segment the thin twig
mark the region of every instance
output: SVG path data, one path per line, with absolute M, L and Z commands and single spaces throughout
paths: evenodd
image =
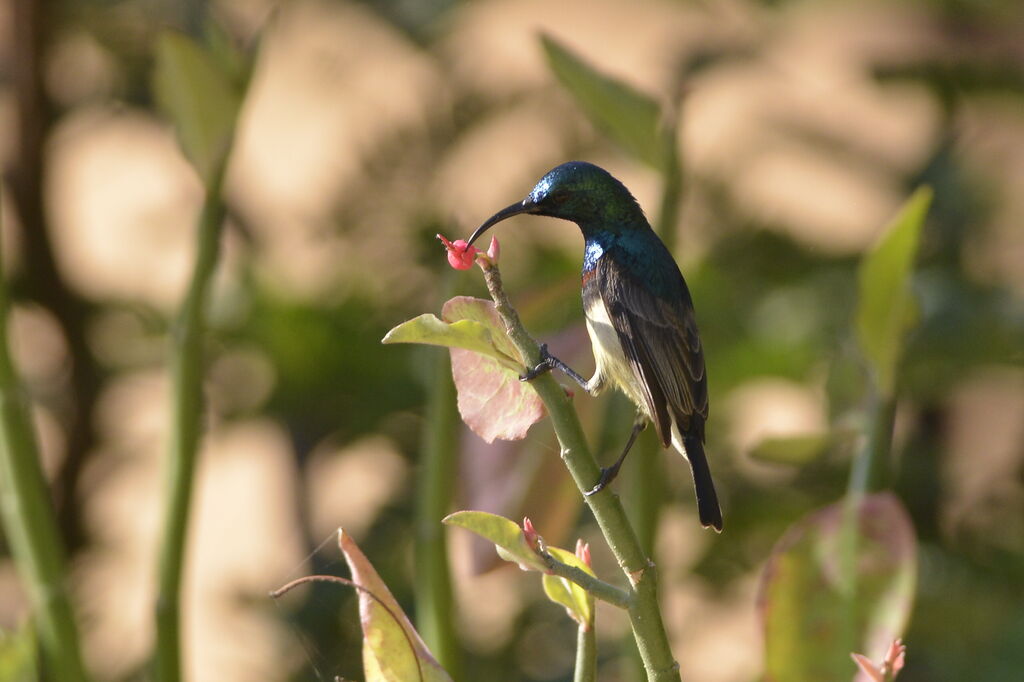
M 632 593 L 597 578 L 579 568 L 560 561 L 544 549 L 538 553 L 551 574 L 564 578 L 580 586 L 594 597 L 619 608 L 628 610 L 633 602 L 633 597 Z

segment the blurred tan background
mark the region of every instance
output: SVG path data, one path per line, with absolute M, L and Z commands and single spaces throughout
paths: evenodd
M 429 351 L 377 346 L 387 329 L 410 316 L 439 309 L 443 292 L 481 293 L 473 272 L 452 283 L 433 233 L 463 236 L 494 211 L 522 197 L 545 170 L 572 157 L 598 162 L 626 183 L 651 215 L 661 193 L 657 173 L 630 159 L 592 127 L 549 72 L 537 36 L 546 31 L 601 70 L 678 107 L 686 188 L 676 256 L 694 291 L 713 383 L 709 447 L 731 529 L 719 538 L 700 532 L 686 469 L 674 456 L 667 464 L 672 494 L 659 533 L 664 609 L 686 680 L 721 682 L 760 680 L 763 658 L 755 598 L 764 559 L 788 523 L 841 493 L 850 453 L 839 450 L 798 468 L 764 464 L 748 454 L 766 435 L 820 432 L 839 422 L 861 399 L 849 328 L 854 264 L 917 183 L 930 182 L 938 194 L 919 265 L 922 323 L 912 339 L 898 424 L 898 490 L 913 515 L 921 544 L 918 606 L 911 624 L 907 680 L 1011 680 L 1024 650 L 1024 123 L 1024 12 L 1018 2 L 751 1 L 381 2 L 229 0 L 206 2 L 10 0 L 0 5 L 0 157 L 3 163 L 3 259 L 16 296 L 11 343 L 31 397 L 72 565 L 87 663 L 101 680 L 147 679 L 168 418 L 167 331 L 189 275 L 202 187 L 153 105 L 148 79 L 156 33 L 167 26 L 188 30 L 207 12 L 243 45 L 264 33 L 227 180 L 229 221 L 211 309 L 207 424 L 190 532 L 186 595 L 186 669 L 190 680 L 288 680 L 358 676 L 358 623 L 350 596 L 316 591 L 273 604 L 266 591 L 307 572 L 339 571 L 332 544 L 316 549 L 340 525 L 353 534 L 405 604 L 410 597 L 412 511 Z M 480 549 L 451 534 L 457 617 L 471 679 L 570 679 L 572 635 L 560 609 L 543 601 L 534 579 L 506 566 L 483 573 Z M 527 513 L 551 541 L 592 540 L 600 571 L 615 568 L 560 468 L 554 437 L 542 422 L 522 445 L 489 447 L 464 433 L 457 508 L 486 508 L 518 518 Z M 503 271 L 536 334 L 560 342 L 584 374 L 594 366 L 583 341 L 577 287 L 581 238 L 572 227 L 524 217 L 501 229 Z M 15 629 L 26 617 L 26 600 L 7 553 L 0 560 L 0 628 Z M 622 679 L 624 619 L 601 609 L 602 680 Z M 595 430 L 602 416 L 586 397 L 576 399 Z M 36 43 L 23 33 L 27 15 L 43 33 Z M 537 501 L 537 480 L 553 481 L 548 499 Z

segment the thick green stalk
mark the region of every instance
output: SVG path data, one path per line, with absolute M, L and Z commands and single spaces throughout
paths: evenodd
M 595 629 L 592 622 L 588 625 L 578 625 L 576 655 L 573 682 L 592 682 L 596 681 L 597 663 L 597 653 Z
M 432 355 L 431 387 L 428 400 L 417 494 L 415 532 L 416 570 L 415 574 L 416 624 L 418 631 L 439 662 L 454 679 L 461 679 L 457 640 L 452 615 L 453 598 L 447 548 L 446 535 L 438 521 L 448 513 L 452 502 L 458 452 L 455 395 L 448 354 L 433 350 Z
M 159 566 L 159 591 L 156 609 L 156 677 L 161 682 L 178 682 L 181 678 L 181 652 L 180 597 L 187 542 L 187 533 L 197 455 L 202 429 L 203 400 L 202 385 L 204 370 L 203 352 L 204 318 L 208 290 L 217 262 L 225 208 L 221 195 L 221 186 L 227 162 L 226 158 L 214 175 L 208 187 L 197 229 L 198 251 L 188 290 L 172 332 L 172 409 L 166 477 L 167 493 Z
M 618 497 L 609 487 L 599 493 L 584 497 L 620 567 L 628 578 L 633 596 L 628 611 L 635 638 L 649 681 L 680 680 L 678 665 L 673 657 L 658 605 L 656 567 L 643 550 Z M 546 406 L 561 447 L 561 455 L 581 494 L 590 489 L 601 474 L 598 465 L 589 449 L 577 415 L 564 390 L 549 373 L 534 379 L 533 385 Z M 516 346 L 526 366 L 534 366 L 541 360 L 537 342 L 527 333 L 502 288 L 500 274 L 495 265 L 487 264 L 485 268 L 485 281 L 510 338 Z
M 8 351 L 6 326 L 9 303 L 6 285 L 0 271 L 0 509 L 4 530 L 20 576 L 28 591 L 34 625 L 48 676 L 60 681 L 77 682 L 89 679 L 81 659 L 77 629 L 68 595 L 65 574 L 65 557 L 40 460 L 24 390 L 18 380 Z

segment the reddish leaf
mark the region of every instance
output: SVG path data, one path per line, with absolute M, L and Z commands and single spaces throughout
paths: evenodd
M 530 384 L 519 380 L 519 370 L 515 370 L 489 356 L 458 348 L 451 348 L 452 373 L 458 395 L 458 409 L 465 423 L 478 435 L 489 443 L 496 439 L 515 440 L 524 438 L 530 427 L 545 416 L 543 403 Z M 450 299 L 442 308 L 442 319 L 450 324 L 463 320 L 475 321 L 490 329 L 493 345 L 503 356 L 518 357 L 518 352 L 505 334 L 501 321 L 491 302 L 463 296 Z

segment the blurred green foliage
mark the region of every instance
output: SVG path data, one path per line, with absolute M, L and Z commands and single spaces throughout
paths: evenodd
M 1010 473 L 965 511 L 952 508 L 965 453 L 952 434 L 977 413 L 962 413 L 957 398 L 967 387 L 996 375 L 1020 388 L 1024 351 L 1024 309 L 1019 284 L 990 268 L 992 250 L 1013 258 L 1013 233 L 1024 221 L 1014 189 L 974 152 L 988 141 L 988 125 L 1004 118 L 1020 127 L 1024 100 L 1020 5 L 1016 0 L 982 3 L 941 0 L 899 4 L 890 18 L 897 29 L 911 27 L 928 39 L 863 54 L 856 74 L 878 99 L 924 93 L 937 121 L 923 158 L 907 163 L 789 120 L 783 138 L 845 170 L 865 171 L 903 198 L 924 183 L 935 191 L 911 285 L 920 309 L 894 380 L 901 397 L 894 461 L 895 493 L 907 508 L 918 539 L 918 586 L 907 634 L 908 658 L 900 682 L 1005 681 L 1024 669 L 1024 546 L 1021 533 L 1024 459 L 1018 439 Z M 322 443 L 350 444 L 371 433 L 386 436 L 417 473 L 424 408 L 435 350 L 380 345 L 382 335 L 400 321 L 440 309 L 444 260 L 432 236 L 451 227 L 451 206 L 435 195 L 439 170 L 472 157 L 466 150 L 505 114 L 542 110 L 547 135 L 484 151 L 485 167 L 514 166 L 516 181 L 500 176 L 506 196 L 494 209 L 520 197 L 539 174 L 569 157 L 621 163 L 640 181 L 650 178 L 623 161 L 625 149 L 657 167 L 657 120 L 644 95 L 592 92 L 587 100 L 598 115 L 608 114 L 607 100 L 624 107 L 635 128 L 612 122 L 594 127 L 555 94 L 574 77 L 575 60 L 615 62 L 615 55 L 576 40 L 568 53 L 530 32 L 527 52 L 563 65 L 540 82 L 523 77 L 488 92 L 458 75 L 487 55 L 459 52 L 452 39 L 486 3 L 412 3 L 388 0 L 360 5 L 379 25 L 395 29 L 395 43 L 427 60 L 441 75 L 444 111 L 416 126 L 396 125 L 358 150 L 331 149 L 340 158 L 356 157 L 357 179 L 332 189 L 328 213 L 308 220 L 349 248 L 329 285 L 308 294 L 280 285 L 268 264 L 272 231 L 293 229 L 277 215 L 270 230 L 244 187 L 231 185 L 227 193 L 234 273 L 229 284 L 219 283 L 208 349 L 214 363 L 240 348 L 258 354 L 272 369 L 272 383 L 259 403 L 215 415 L 227 422 L 265 415 L 284 425 L 302 473 Z M 694 298 L 707 355 L 712 403 L 708 448 L 727 516 L 727 533 L 697 548 L 691 567 L 709 600 L 725 602 L 763 566 L 776 542 L 793 523 L 844 495 L 853 448 L 839 433 L 859 432 L 869 390 L 869 374 L 857 344 L 858 252 L 825 249 L 793 231 L 785 215 L 757 211 L 739 189 L 748 159 L 726 175 L 707 172 L 683 156 L 684 203 L 677 251 Z M 156 91 L 149 84 L 158 28 L 202 26 L 210 12 L 240 37 L 252 34 L 252 19 L 231 4 L 122 2 L 50 3 L 45 49 L 55 51 L 64 37 L 86 35 L 115 74 L 107 90 L 80 99 L 55 97 L 45 140 L 50 140 L 59 121 L 98 104 L 152 113 L 157 99 L 184 102 L 166 73 Z M 528 326 L 539 338 L 565 344 L 573 366 L 588 367 L 578 296 L 578 244 L 548 239 L 546 231 L 568 227 L 525 227 L 502 237 L 507 284 Z M 752 64 L 768 74 L 783 70 L 771 40 L 807 18 L 805 2 L 742 3 L 750 30 L 739 37 L 679 37 L 676 51 L 660 58 L 668 82 L 697 95 L 715 77 Z M 538 642 L 572 639 L 574 625 L 536 593 L 530 593 L 506 637 L 487 647 L 463 646 L 465 680 L 572 679 L 570 666 Z M 360 675 L 360 637 L 354 597 L 317 585 L 299 608 L 277 612 L 304 644 L 293 679 Z M 828 431 L 762 440 L 751 454 L 736 446 L 728 402 L 738 389 L 771 377 L 822 393 Z M 370 521 L 359 543 L 414 620 L 411 547 L 415 522 L 410 483 Z M 155 318 L 171 329 L 168 312 L 151 302 L 99 297 L 70 286 L 95 328 L 116 314 L 138 321 L 138 338 L 123 339 L 118 362 L 93 347 L 88 352 L 104 385 L 157 363 L 152 354 L 127 352 L 145 346 Z M 556 487 L 536 459 L 558 457 L 543 423 L 505 459 L 505 499 L 528 500 L 525 490 Z M 564 530 L 552 543 L 592 532 L 587 518 L 552 504 L 551 518 L 530 517 Z M 612 416 L 580 397 L 592 443 L 605 426 L 609 451 L 621 444 Z M 64 398 L 30 385 L 33 395 L 65 421 Z M 1 661 L 20 667 L 18 635 L 4 639 Z M 603 646 L 601 666 L 611 680 L 621 665 L 618 653 Z M 462 461 L 458 508 L 478 481 Z M 689 482 L 666 477 L 673 499 L 689 502 Z M 12 282 L 18 296 L 30 297 L 30 271 Z M 79 512 L 90 497 L 89 478 L 70 502 Z M 462 277 L 457 293 L 480 295 L 478 280 Z M 300 512 L 309 551 L 317 546 L 306 510 Z M 315 554 L 311 573 L 337 570 L 330 560 Z M 484 215 L 457 214 L 465 233 Z M 668 570 L 662 581 L 677 586 L 691 578 Z M 465 434 L 461 451 L 479 453 L 475 436 Z M 328 63 L 322 88 L 339 87 Z M 98 538 L 88 538 L 78 552 L 100 549 Z M 373 250 L 382 239 L 407 242 Z M 521 509 L 494 510 L 516 518 Z M 685 96 L 679 125 L 687 125 Z

